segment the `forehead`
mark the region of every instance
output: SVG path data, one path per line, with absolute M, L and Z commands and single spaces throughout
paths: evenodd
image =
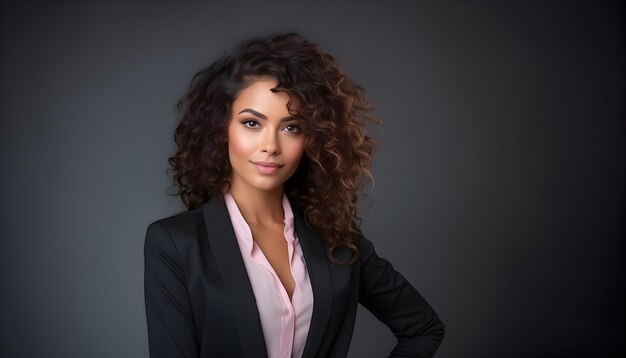
M 241 109 L 249 108 L 264 113 L 263 110 L 273 112 L 282 112 L 288 114 L 288 106 L 295 110 L 296 105 L 296 101 L 293 101 L 289 94 L 283 91 L 273 91 L 277 86 L 277 81 L 270 77 L 264 77 L 250 82 L 245 88 L 241 90 L 233 103 L 233 113 L 238 113 Z M 290 99 L 293 103 L 289 104 Z

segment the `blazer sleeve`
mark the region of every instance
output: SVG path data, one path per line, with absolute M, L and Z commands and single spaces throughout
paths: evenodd
M 186 358 L 198 358 L 198 348 L 190 300 L 186 282 L 185 266 L 178 252 L 171 235 L 163 224 L 157 222 L 148 226 L 144 247 L 145 270 L 144 277 L 144 287 L 150 358 Z
M 432 357 L 438 348 L 444 336 L 444 325 L 434 310 L 426 301 L 402 275 L 396 271 L 388 261 L 378 256 L 371 241 L 365 238 L 361 238 L 359 253 L 360 269 L 360 281 L 359 302 L 391 329 L 397 339 L 397 344 L 391 352 L 390 357 Z

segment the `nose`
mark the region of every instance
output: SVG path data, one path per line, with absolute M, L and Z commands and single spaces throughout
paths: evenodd
M 263 137 L 263 141 L 261 145 L 261 151 L 270 155 L 276 155 L 280 153 L 280 146 L 278 140 L 278 135 L 272 130 L 267 130 Z

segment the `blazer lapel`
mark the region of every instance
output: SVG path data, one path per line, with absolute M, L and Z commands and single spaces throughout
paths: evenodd
M 239 332 L 241 344 L 246 357 L 266 357 L 267 353 L 262 328 L 254 295 L 236 239 L 225 204 L 221 199 L 213 198 L 204 207 L 204 216 L 209 243 L 216 263 L 223 281 L 225 291 L 231 298 L 233 315 Z
M 314 303 L 311 321 L 306 343 L 304 348 L 303 357 L 314 357 L 323 339 L 329 319 L 332 306 L 332 286 L 327 255 L 327 250 L 322 239 L 308 226 L 300 212 L 294 211 L 294 224 L 306 263 L 312 287 Z

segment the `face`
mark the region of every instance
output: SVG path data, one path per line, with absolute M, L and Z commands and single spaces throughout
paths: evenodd
M 232 170 L 230 180 L 231 192 L 252 191 L 282 191 L 284 183 L 293 175 L 297 168 L 304 151 L 305 136 L 301 129 L 301 121 L 289 113 L 287 105 L 290 96 L 286 93 L 270 91 L 278 85 L 274 79 L 261 79 L 254 82 L 242 91 L 232 105 L 228 129 L 228 152 Z

